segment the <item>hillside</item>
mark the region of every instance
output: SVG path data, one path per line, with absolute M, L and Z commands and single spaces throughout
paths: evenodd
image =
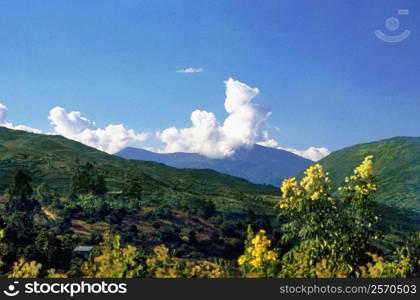
M 413 209 L 420 214 L 420 137 L 397 137 L 379 141 L 355 145 L 332 153 L 318 162 L 330 172 L 334 185 L 337 186 L 341 184 L 346 176 L 351 173 L 352 169 L 362 161 L 365 156 L 370 155 L 374 155 L 374 165 L 377 183 L 379 187 L 376 198 L 379 202 L 387 205 Z
M 140 162 L 130 161 L 113 156 L 60 136 L 34 134 L 0 127 L 0 193 L 4 193 L 8 187 L 15 170 L 20 168 L 30 171 L 35 186 L 41 182 L 48 182 L 52 188 L 62 193 L 67 193 L 70 186 L 73 170 L 78 163 L 89 162 L 95 163 L 97 168 L 104 176 L 111 192 L 118 192 L 129 169 L 135 169 L 142 174 L 144 182 L 144 199 L 148 201 L 166 202 L 175 201 L 186 201 L 206 198 L 210 198 L 221 208 L 230 210 L 235 209 L 242 210 L 245 202 L 256 197 L 262 198 L 254 203 L 258 207 L 272 208 L 274 197 L 278 195 L 278 188 L 254 184 L 242 179 L 208 170 L 179 169 L 152 162 Z
M 306 159 L 287 151 L 257 145 L 253 145 L 253 147 L 249 148 L 244 147 L 237 149 L 235 153 L 229 157 L 221 159 L 210 159 L 202 155 L 191 153 L 157 153 L 135 148 L 126 148 L 115 155 L 128 159 L 159 162 L 171 166 L 179 168 L 211 169 L 234 176 L 244 178 L 252 182 L 263 184 L 270 184 L 278 187 L 283 179 L 293 176 L 313 163 L 311 160 Z
M 81 245 L 92 245 L 100 250 L 107 246 L 100 244 L 107 231 L 120 236 L 123 245 L 130 244 L 150 258 L 157 245 L 165 245 L 176 258 L 196 262 L 202 260 L 219 261 L 236 275 L 238 270 L 233 264 L 243 252 L 249 224 L 255 230 L 264 229 L 273 240 L 273 244 L 286 251 L 292 246 L 293 241 L 285 243 L 281 240 L 282 223 L 293 224 L 294 220 L 283 217 L 278 218 L 279 210 L 273 207 L 279 202 L 279 189 L 271 186 L 254 184 L 242 179 L 211 170 L 179 169 L 153 162 L 128 160 L 110 155 L 59 136 L 34 134 L 0 128 L 0 219 L 7 250 L 1 260 L 9 271 L 18 256 L 39 262 L 47 268 L 53 267 L 68 273 L 72 277 L 83 276 L 81 264 L 87 258 L 78 256 L 74 249 Z M 384 237 L 373 246 L 380 253 L 390 258 L 395 248 L 405 243 L 406 234 L 418 229 L 409 212 L 401 208 L 392 208 L 381 205 L 377 209 L 382 217 L 376 228 Z M 357 162 L 348 161 L 350 170 L 360 162 L 357 156 Z M 8 187 L 12 187 L 10 196 L 5 195 Z M 294 218 L 300 222 L 308 218 Z M 337 161 L 330 168 L 341 163 Z M 338 226 L 340 222 L 333 222 Z

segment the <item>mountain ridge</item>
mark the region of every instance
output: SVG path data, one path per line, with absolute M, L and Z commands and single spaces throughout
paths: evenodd
M 117 153 L 115 155 L 123 158 L 136 160 L 153 161 L 163 163 L 167 165 L 179 168 L 211 169 L 234 176 L 243 178 L 255 183 L 264 184 L 270 184 L 275 186 L 279 186 L 284 178 L 293 176 L 313 163 L 313 161 L 304 158 L 287 151 L 263 146 L 255 144 L 251 147 L 244 147 L 238 148 L 232 156 L 220 159 L 212 159 L 196 153 L 186 153 L 182 152 L 170 153 L 158 153 L 139 148 L 128 147 Z

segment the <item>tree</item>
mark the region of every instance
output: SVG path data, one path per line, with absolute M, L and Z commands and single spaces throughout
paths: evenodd
M 134 198 L 138 200 L 142 200 L 143 184 L 143 180 L 141 176 L 134 170 L 129 170 L 122 187 L 122 194 L 127 197 Z
M 244 275 L 248 274 L 253 271 L 258 271 L 259 275 L 286 277 L 397 277 L 417 276 L 420 269 L 420 233 L 413 235 L 408 239 L 406 244 L 396 250 L 395 255 L 396 259 L 387 261 L 379 255 L 380 251 L 375 245 L 375 240 L 381 235 L 375 224 L 379 220 L 375 214 L 373 197 L 377 189 L 374 173 L 372 156 L 367 156 L 360 165 L 356 167 L 351 175 L 345 178 L 345 183 L 336 192 L 332 191 L 328 174 L 319 163 L 310 167 L 304 172 L 305 176 L 299 182 L 295 177 L 284 180 L 281 187 L 281 197 L 279 203 L 280 213 L 285 222 L 281 227 L 283 242 L 288 243 L 284 254 L 278 261 L 277 269 L 272 268 L 270 272 L 264 272 L 263 262 L 270 259 L 264 257 L 269 251 L 270 242 L 265 236 L 265 232 L 261 231 L 255 236 L 249 226 L 245 253 L 240 257 L 238 262 Z
M 9 200 L 6 206 L 6 210 L 8 213 L 12 213 L 16 211 L 23 211 L 28 212 L 33 210 L 36 205 L 36 201 L 33 201 L 32 198 L 33 190 L 31 184 L 32 179 L 27 172 L 22 170 L 18 170 L 15 174 L 12 182 L 8 190 L 9 194 Z
M 284 180 L 281 189 L 282 195 L 279 205 L 284 216 L 288 217 L 288 221 L 282 228 L 285 239 L 289 241 L 298 240 L 291 250 L 283 256 L 282 276 L 318 277 L 328 273 L 334 277 L 345 276 L 355 276 L 359 266 L 365 264 L 369 259 L 368 252 L 374 248 L 370 242 L 378 237 L 373 227 L 378 218 L 373 213 L 374 203 L 372 199 L 377 187 L 374 181 L 372 156 L 367 156 L 359 166 L 354 170 L 353 174 L 345 179 L 345 186 L 340 188 L 338 193 L 333 193 L 328 175 L 320 165 L 316 164 L 308 168 L 305 172 L 305 177 L 298 183 L 295 177 Z
M 57 194 L 53 191 L 51 189 L 48 183 L 44 182 L 43 181 L 36 189 L 36 196 L 39 202 L 44 205 L 47 206 L 55 202 L 58 202 L 58 198 Z
M 32 257 L 35 253 L 33 246 L 35 235 L 33 219 L 35 212 L 35 210 L 39 205 L 36 200 L 32 199 L 31 177 L 25 172 L 21 170 L 18 170 L 15 175 L 9 189 L 9 200 L 6 206 L 6 213 L 4 217 L 4 221 L 5 225 L 4 230 L 7 243 L 7 252 L 5 259 L 8 264 L 12 263 L 16 256 L 21 256 Z
M 215 215 L 216 213 L 216 207 L 214 203 L 211 199 L 209 199 L 204 201 L 201 208 L 202 214 L 203 217 L 207 219 L 208 219 Z
M 108 190 L 106 184 L 104 177 L 98 173 L 96 169 L 94 164 L 88 162 L 84 165 L 78 165 L 74 170 L 72 181 L 71 189 L 73 194 L 86 194 L 91 193 L 95 195 L 101 196 L 106 194 Z

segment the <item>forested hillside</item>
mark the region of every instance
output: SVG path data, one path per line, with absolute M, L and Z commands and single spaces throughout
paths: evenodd
M 408 211 L 383 205 L 374 201 L 382 188 L 375 171 L 376 158 L 370 155 L 363 157 L 351 167 L 339 185 L 335 184 L 337 174 L 329 174 L 319 163 L 309 167 L 300 178 L 292 177 L 283 181 L 280 189 L 251 183 L 245 180 L 209 170 L 176 169 L 158 163 L 131 161 L 112 156 L 59 136 L 33 134 L 0 128 L 0 273 L 8 277 L 155 277 L 211 278 L 226 277 L 407 277 L 419 275 L 420 237 L 417 227 Z

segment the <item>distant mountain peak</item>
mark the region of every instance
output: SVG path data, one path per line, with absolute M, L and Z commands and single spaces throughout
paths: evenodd
M 181 152 L 173 153 L 158 153 L 149 151 L 144 149 L 131 148 L 126 148 L 115 155 L 128 159 L 160 162 L 170 166 L 181 168 L 206 169 L 213 169 L 220 172 L 240 177 L 256 183 L 270 184 L 278 186 L 283 179 L 295 175 L 313 163 L 314 162 L 287 151 L 263 146 L 255 144 L 251 147 L 241 147 L 237 149 L 234 154 L 226 158 L 212 159 L 196 153 L 185 153 Z

